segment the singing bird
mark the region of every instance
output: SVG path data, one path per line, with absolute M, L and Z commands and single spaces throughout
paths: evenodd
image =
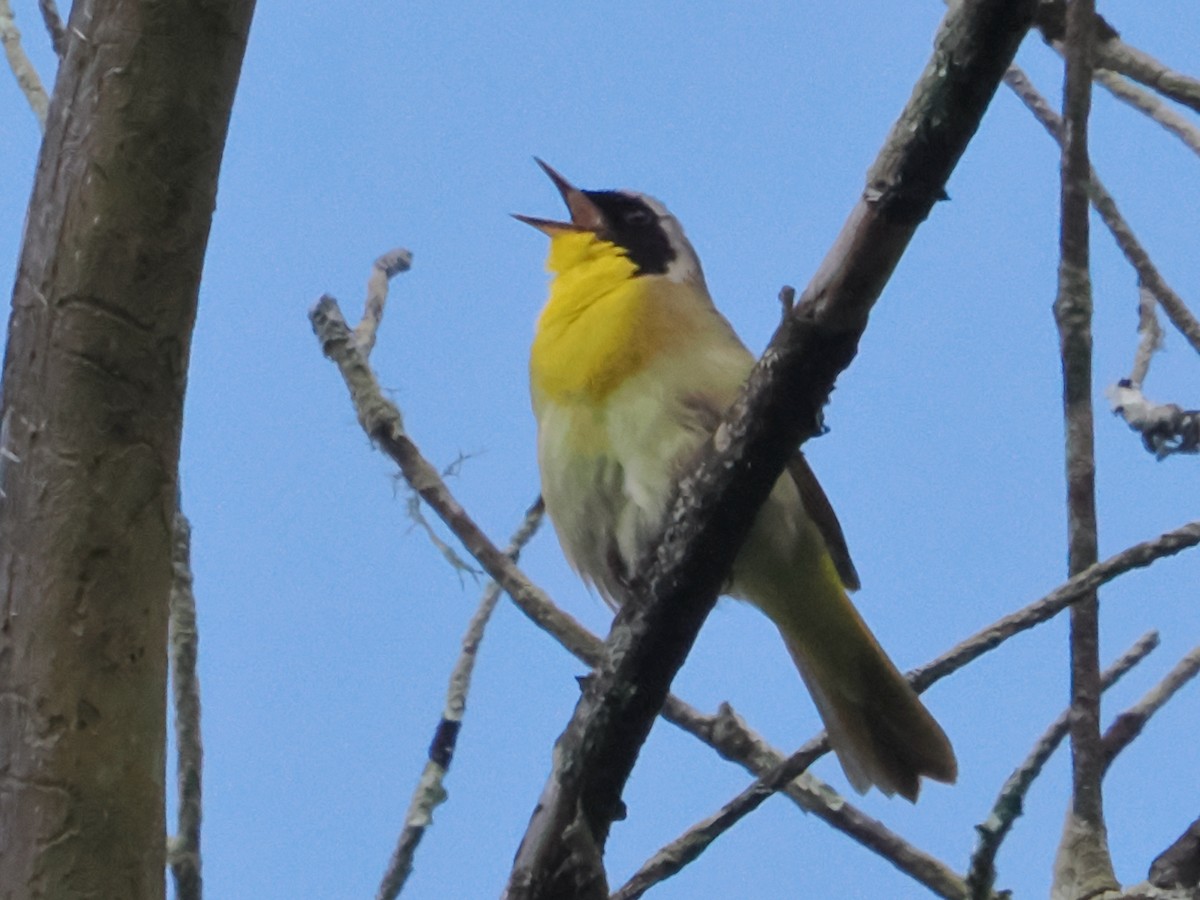
M 581 191 L 539 159 L 568 207 L 570 222 L 516 215 L 551 238 L 547 267 L 552 276 L 548 300 L 538 319 L 530 359 L 531 399 L 538 426 L 538 458 L 545 505 L 569 563 L 613 605 L 622 604 L 633 567 L 662 528 L 674 483 L 714 431 L 751 370 L 755 360 L 710 298 L 699 260 L 676 218 L 657 200 L 634 191 Z M 922 776 L 949 783 L 956 779 L 957 762 L 946 735 L 883 650 L 846 594 L 860 585 L 839 522 L 805 458 L 798 453 L 772 490 L 734 564 L 728 593 L 759 608 L 776 625 L 815 702 L 847 779 L 861 793 L 871 786 L 916 801 Z

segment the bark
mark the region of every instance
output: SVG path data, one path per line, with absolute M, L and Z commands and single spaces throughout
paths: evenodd
M 0 411 L 0 889 L 0 897 L 162 897 L 164 893 L 164 774 L 167 612 L 183 395 L 201 268 L 215 201 L 217 177 L 254 0 L 197 0 L 168 4 L 139 0 L 80 0 L 74 5 L 29 209 L 9 326 Z

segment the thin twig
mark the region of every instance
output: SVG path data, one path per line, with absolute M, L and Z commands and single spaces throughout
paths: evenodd
M 405 248 L 396 248 L 382 255 L 375 260 L 368 281 L 367 295 L 363 318 L 353 331 L 353 338 L 365 358 L 369 358 L 375 344 L 378 328 L 382 319 L 391 278 L 410 269 L 412 261 L 412 253 Z
M 465 586 L 464 575 L 469 575 L 473 578 L 477 578 L 480 572 L 463 559 L 455 549 L 440 537 L 422 512 L 420 495 L 410 492 L 407 503 L 407 512 L 415 527 L 420 528 L 458 577 L 460 586 Z
M 1067 484 L 1068 566 L 1072 576 L 1096 563 L 1098 556 L 1095 480 L 1094 423 L 1092 403 L 1092 292 L 1090 274 L 1089 192 L 1091 177 L 1088 148 L 1088 120 L 1091 104 L 1095 0 L 1072 0 L 1066 10 L 1066 75 L 1063 104 L 1064 138 L 1062 142 L 1060 263 L 1054 313 L 1059 333 L 1063 376 L 1063 406 Z M 1082 898 L 1116 886 L 1104 825 L 1101 780 L 1103 769 L 1099 724 L 1101 685 L 1099 659 L 1099 598 L 1093 592 L 1071 606 L 1070 631 L 1072 790 L 1070 810 L 1055 870 L 1055 893 Z
M 56 55 L 61 62 L 66 52 L 66 38 L 64 25 L 55 0 L 39 0 L 39 8 L 46 28 Z
M 1168 131 L 1174 134 L 1194 153 L 1200 155 L 1200 129 L 1189 119 L 1148 91 L 1133 84 L 1123 76 L 1105 69 L 1098 69 L 1094 74 L 1094 79 L 1116 97 L 1144 114 Z
M 915 689 L 922 692 L 932 683 L 966 664 L 1014 635 L 1049 619 L 1077 600 L 1132 569 L 1145 567 L 1159 559 L 1172 555 L 1200 544 L 1200 519 L 1128 548 L 1086 569 L 1038 600 L 990 625 L 931 662 L 910 672 L 908 676 Z
M 662 848 L 613 894 L 611 900 L 636 900 L 652 887 L 676 874 L 702 854 L 719 837 L 776 790 L 782 791 L 800 806 L 887 860 L 938 896 L 953 900 L 960 900 L 965 894 L 965 881 L 944 863 L 908 842 L 881 822 L 868 816 L 824 782 L 807 772 L 782 782 L 777 774 L 788 767 L 789 761 L 741 723 L 737 740 L 754 742 L 754 764 L 747 767 L 761 777 L 712 815 L 694 825 L 676 839 Z
M 39 123 L 41 130 L 45 132 L 49 103 L 49 99 L 38 73 L 22 47 L 20 31 L 17 27 L 9 0 L 0 0 L 0 41 L 3 45 L 11 69 L 22 92 L 26 98 Z
M 1143 285 L 1139 285 L 1138 322 L 1139 341 L 1129 379 L 1133 387 L 1141 388 L 1147 375 L 1153 356 L 1163 345 L 1164 335 L 1157 318 L 1155 296 Z
M 1139 283 L 1151 290 L 1169 319 L 1195 350 L 1200 354 L 1200 323 L 1191 312 L 1182 298 L 1168 285 L 1119 211 L 1115 201 L 1106 189 L 1093 169 L 1091 173 L 1090 192 L 1092 203 L 1111 233 L 1128 261 L 1138 273 Z M 1051 136 L 1061 144 L 1063 131 L 1062 121 L 1032 84 L 1022 70 L 1013 65 L 1005 75 L 1005 82 L 1031 111 Z
M 169 638 L 172 693 L 174 702 L 177 751 L 178 824 L 176 833 L 168 843 L 168 859 L 174 881 L 176 900 L 200 900 L 202 894 L 201 843 L 203 746 L 200 725 L 200 698 L 197 671 L 198 635 L 190 558 L 191 529 L 188 521 L 181 511 L 175 513 L 172 558 L 173 577 L 169 603 Z
M 521 611 L 543 629 L 551 632 L 576 656 L 593 666 L 600 660 L 602 643 L 576 620 L 555 606 L 541 589 L 531 583 L 508 557 L 490 541 L 453 496 L 439 472 L 422 454 L 405 431 L 400 411 L 383 393 L 374 372 L 360 351 L 335 300 L 326 294 L 310 312 L 310 319 L 326 356 L 336 364 L 347 386 L 361 426 L 374 443 L 396 462 L 407 482 L 443 521 L 488 574 L 502 585 Z
M 491 581 L 484 590 L 479 606 L 471 618 L 462 641 L 462 649 L 450 676 L 445 707 L 429 749 L 428 759 L 411 800 L 401 835 L 377 893 L 377 900 L 394 900 L 400 893 L 413 867 L 413 861 L 418 845 L 431 824 L 434 809 L 448 798 L 443 783 L 456 748 L 477 653 L 488 621 L 503 591 L 497 582 Z M 521 550 L 536 532 L 543 518 L 544 507 L 539 497 L 529 509 L 504 552 L 516 563 Z
M 1001 845 L 1011 830 L 1017 818 L 1023 814 L 1024 797 L 1069 730 L 1070 709 L 1066 709 L 1049 727 L 1036 743 L 1032 751 L 1007 779 L 1000 792 L 987 819 L 976 827 L 978 838 L 975 850 L 972 855 L 966 878 L 971 900 L 985 900 L 992 895 L 996 875 L 995 859 Z M 1102 690 L 1107 691 L 1127 672 L 1159 646 L 1160 640 L 1157 631 L 1151 631 L 1141 638 L 1102 674 Z
M 1150 55 L 1127 44 L 1117 36 L 1096 44 L 1096 67 L 1114 71 L 1127 76 L 1168 97 L 1200 113 L 1200 80 L 1172 69 Z
M 1196 647 L 1184 656 L 1164 678 L 1131 707 L 1117 716 L 1104 734 L 1102 741 L 1105 772 L 1119 754 L 1140 734 L 1151 717 L 1157 713 L 1176 693 L 1200 672 L 1200 647 Z

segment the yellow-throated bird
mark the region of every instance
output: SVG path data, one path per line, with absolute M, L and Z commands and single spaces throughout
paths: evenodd
M 755 361 L 710 298 L 698 258 L 676 219 L 654 198 L 628 191 L 580 191 L 538 159 L 568 205 L 570 222 L 516 216 L 551 237 L 547 267 L 553 277 L 548 301 L 538 320 L 530 361 L 532 403 L 538 423 L 538 454 L 545 504 L 570 563 L 613 604 L 621 604 L 631 568 L 661 528 L 674 482 L 717 426 Z M 803 456 L 798 454 L 773 488 L 733 566 L 730 594 L 756 605 L 776 624 L 815 702 L 848 780 L 860 792 L 872 785 L 915 801 L 921 775 L 949 783 L 956 779 L 956 759 L 947 737 L 870 632 L 845 592 L 859 585 L 836 515 Z

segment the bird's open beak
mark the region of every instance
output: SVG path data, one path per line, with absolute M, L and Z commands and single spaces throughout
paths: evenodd
M 514 218 L 532 226 L 550 236 L 566 231 L 584 231 L 597 232 L 605 227 L 604 217 L 599 208 L 584 192 L 575 187 L 554 169 L 539 158 L 534 159 L 556 186 L 566 204 L 571 216 L 571 222 L 563 222 L 527 216 L 520 214 L 513 214 Z

